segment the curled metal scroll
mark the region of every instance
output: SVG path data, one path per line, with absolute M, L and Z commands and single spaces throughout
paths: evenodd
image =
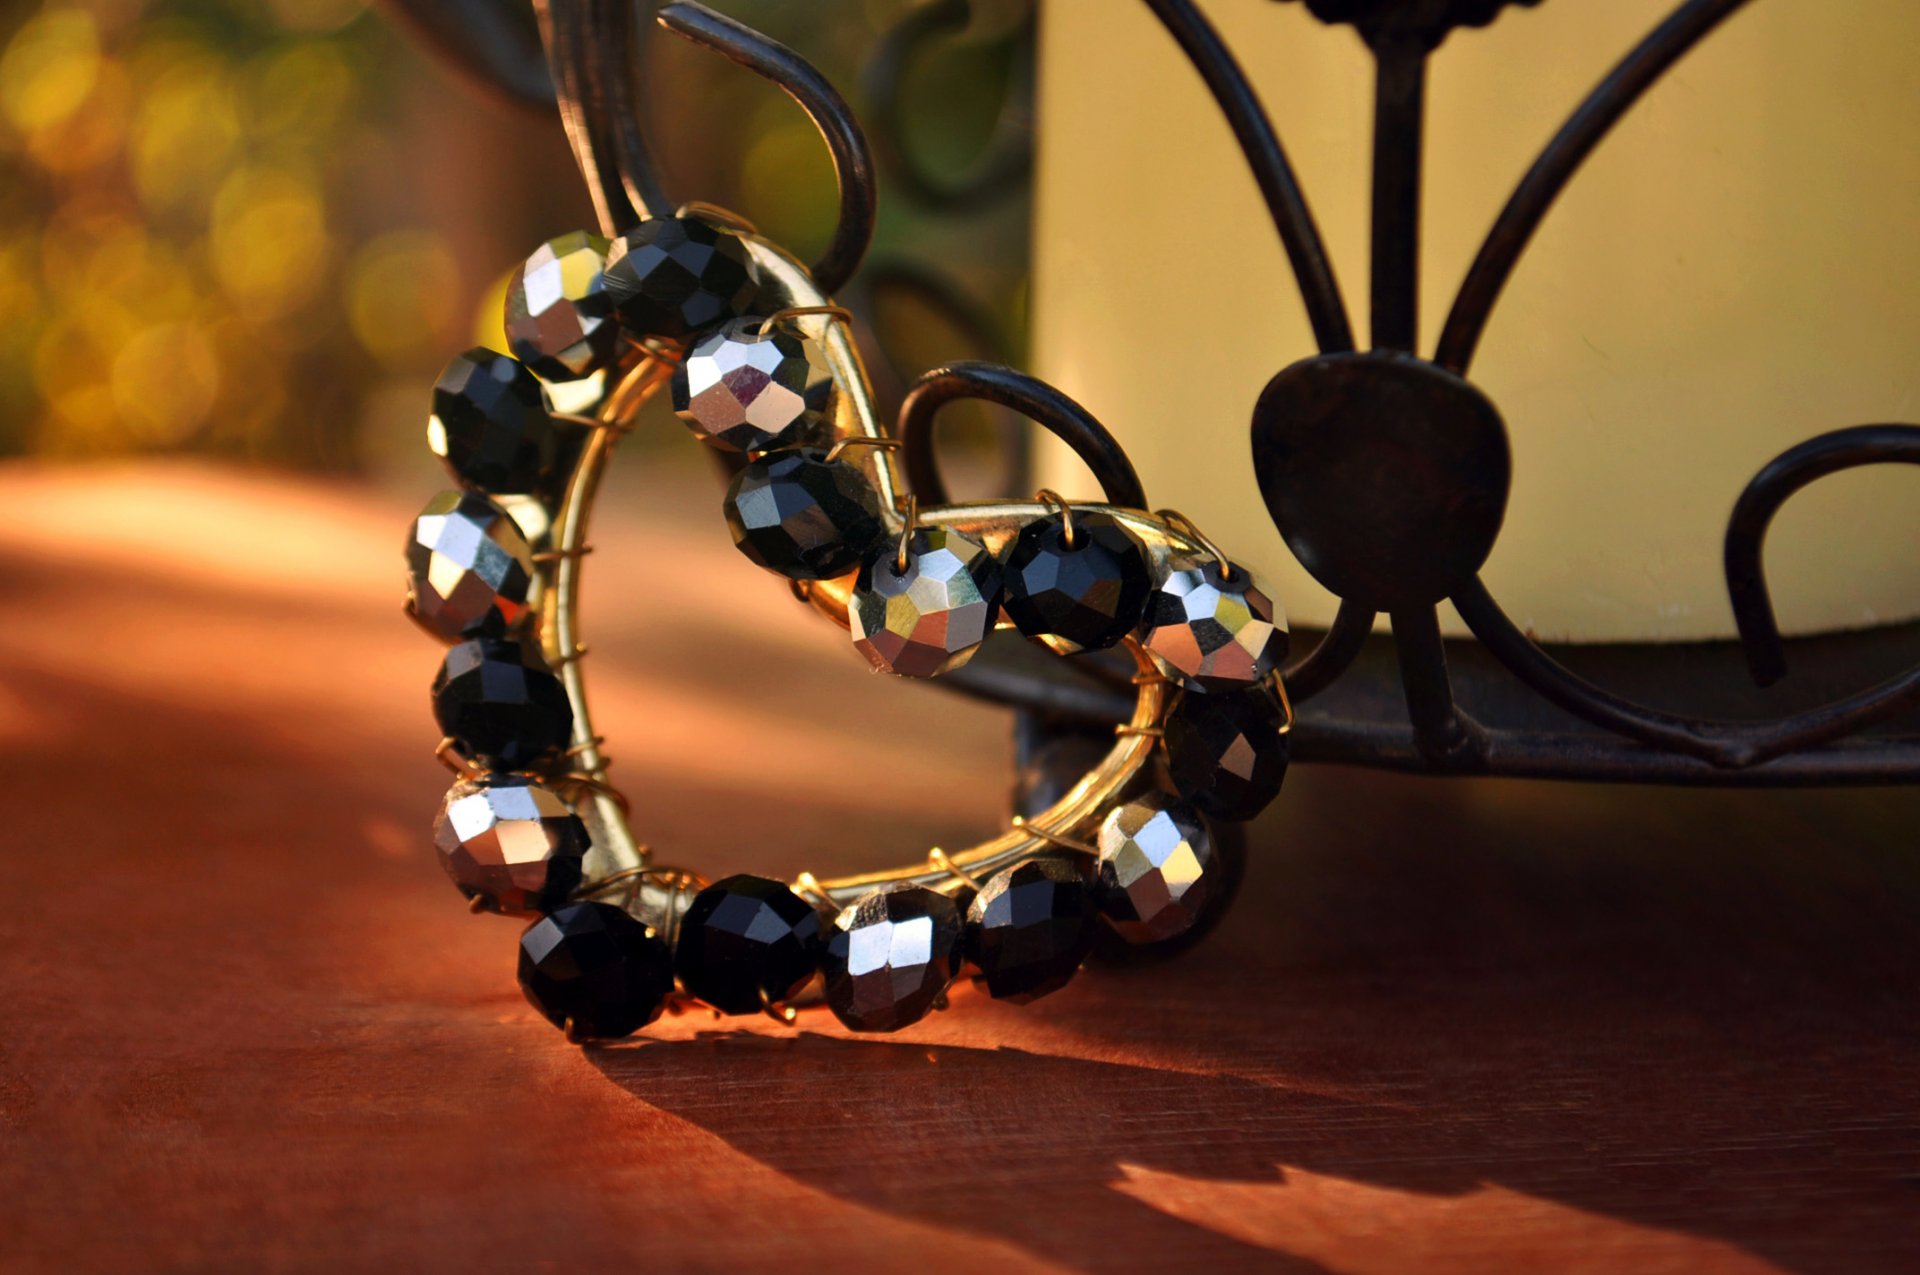
M 1008 407 L 1031 419 L 1068 445 L 1093 473 L 1109 504 L 1144 509 L 1147 504 L 1143 486 L 1128 456 L 1104 425 L 1076 401 L 1047 383 L 1002 365 L 979 362 L 955 362 L 928 371 L 913 384 L 902 403 L 897 430 L 910 487 L 923 502 L 932 505 L 950 503 L 946 488 L 939 473 L 932 440 L 933 418 L 942 406 L 958 400 L 981 400 Z
M 1775 458 L 1752 479 L 1736 503 L 1725 538 L 1724 563 L 1730 599 L 1753 681 L 1764 687 L 1778 682 L 1787 672 L 1785 652 L 1764 574 L 1762 551 L 1771 520 L 1789 497 L 1822 477 L 1863 466 L 1896 463 L 1920 465 L 1920 425 L 1875 424 L 1832 431 L 1795 446 Z
M 802 108 L 820 132 L 830 152 L 839 193 L 839 215 L 829 244 L 810 269 L 819 289 L 831 296 L 851 278 L 871 243 L 876 216 L 877 194 L 872 156 L 864 134 L 844 99 L 816 69 L 787 47 L 693 0 L 678 0 L 660 9 L 656 19 L 664 28 L 704 48 L 724 56 L 775 84 Z
M 1732 721 L 1689 718 L 1648 708 L 1606 691 L 1562 666 L 1512 623 L 1477 577 L 1454 590 L 1452 601 L 1482 646 L 1525 684 L 1561 709 L 1612 734 L 1717 768 L 1744 769 L 1860 731 L 1920 703 L 1920 667 L 1821 707 L 1768 720 Z M 1592 90 L 1536 159 L 1493 224 L 1455 297 L 1433 357 L 1440 368 L 1464 374 L 1502 289 L 1535 231 L 1581 164 L 1659 77 L 1748 0 L 1684 0 Z M 1373 254 L 1375 337 L 1381 348 L 1412 349 L 1419 214 L 1417 183 L 1425 60 L 1437 42 L 1377 41 Z M 1870 426 L 1823 436 L 1786 453 L 1756 477 L 1735 509 L 1726 544 L 1729 587 L 1752 672 L 1763 685 L 1784 674 L 1784 654 L 1760 571 L 1760 542 L 1772 514 L 1789 494 L 1821 475 L 1860 464 L 1920 460 L 1920 431 L 1911 426 Z M 1185 0 L 1147 0 L 1194 61 L 1229 118 L 1280 229 L 1322 348 L 1338 345 L 1346 317 L 1330 271 L 1320 271 L 1317 235 L 1277 141 L 1244 78 L 1199 14 Z M 1432 607 L 1392 615 L 1401 679 L 1417 752 L 1429 769 L 1491 769 L 1493 751 L 1513 741 L 1481 726 L 1454 705 L 1445 652 Z M 1316 650 L 1288 673 L 1296 701 L 1336 680 L 1361 649 L 1373 614 L 1344 600 L 1334 625 Z M 1618 778 L 1631 764 L 1595 757 L 1594 773 Z M 1879 757 L 1837 764 L 1881 774 Z M 1641 767 L 1674 778 L 1670 767 Z M 1301 741 L 1311 744 L 1311 721 Z

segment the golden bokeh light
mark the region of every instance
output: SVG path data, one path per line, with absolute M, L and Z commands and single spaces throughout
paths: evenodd
M 216 189 L 241 146 L 241 120 L 229 71 L 208 51 L 171 42 L 148 50 L 134 64 L 140 99 L 133 122 L 129 159 L 135 186 L 148 209 L 163 213 L 204 197 Z
M 347 119 L 353 107 L 358 86 L 355 72 L 339 49 L 323 42 L 301 42 L 263 56 L 249 71 L 247 106 L 255 140 L 303 146 L 329 138 Z
M 322 282 L 330 249 L 322 197 L 312 178 L 283 169 L 241 168 L 227 177 L 214 197 L 207 254 L 214 274 L 243 317 L 259 320 L 279 319 L 295 313 L 309 302 Z
M 412 82 L 388 67 L 402 40 L 360 0 L 274 0 L 269 5 L 214 7 L 183 0 L 83 4 L 51 0 L 0 27 L 0 298 L 13 338 L 0 349 L 0 452 L 29 450 L 72 456 L 185 449 L 333 466 L 353 464 L 361 404 L 388 375 L 429 376 L 470 322 L 471 293 L 485 281 L 465 278 L 448 243 L 420 228 L 428 219 L 393 156 L 418 130 L 398 123 L 392 103 Z
M 60 125 L 76 112 L 92 93 L 101 62 L 99 34 L 93 17 L 81 9 L 51 8 L 28 20 L 13 36 L 0 59 L 0 112 L 12 127 L 26 134 Z
M 206 333 L 196 323 L 165 323 L 146 328 L 121 345 L 113 361 L 110 382 L 115 409 L 142 442 L 160 446 L 177 445 L 208 419 L 220 386 L 220 368 Z
M 359 250 L 349 268 L 348 313 L 353 332 L 367 352 L 383 362 L 405 364 L 419 359 L 424 352 L 444 351 L 460 327 L 462 316 L 458 307 L 459 264 L 444 239 L 425 231 L 399 231 L 378 237 Z

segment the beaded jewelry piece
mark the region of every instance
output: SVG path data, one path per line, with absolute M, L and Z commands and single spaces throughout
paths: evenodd
M 1224 900 L 1222 869 L 1208 818 L 1248 820 L 1278 795 L 1293 717 L 1277 669 L 1288 645 L 1284 620 L 1267 591 L 1177 512 L 1149 512 L 1132 467 L 1099 422 L 1056 391 L 1005 369 L 963 364 L 929 373 L 906 399 L 897 436 L 882 431 L 847 321 L 806 267 L 724 210 L 692 204 L 611 240 L 580 231 L 548 241 L 527 258 L 505 301 L 511 355 L 469 350 L 436 383 L 428 439 L 458 487 L 428 503 L 407 538 L 410 616 L 449 647 L 432 692 L 442 760 L 458 774 L 435 827 L 442 864 L 474 910 L 535 917 L 520 939 L 519 980 L 531 1004 L 575 1041 L 628 1035 L 688 998 L 725 1015 L 764 1012 L 790 1023 L 816 981 L 835 1016 L 855 1031 L 895 1031 L 942 1003 L 950 981 L 970 967 L 990 996 L 1025 1002 L 1063 987 L 1088 954 L 1102 925 L 1132 944 L 1175 940 Z M 1047 809 L 980 844 L 883 872 L 834 878 L 703 877 L 659 864 L 635 838 L 588 708 L 578 607 L 593 498 L 617 443 L 663 386 L 694 436 L 739 461 L 723 507 L 736 547 L 845 629 L 874 670 L 932 678 L 965 664 L 998 629 L 1010 628 L 1066 657 L 1119 648 L 1132 660 L 1137 702 L 1109 752 Z M 946 502 L 930 460 L 930 423 L 939 406 L 990 382 L 1081 455 L 1105 489 L 1106 501 Z M 901 449 L 917 493 L 904 495 L 894 453 Z M 1159 760 L 1173 793 L 1155 787 Z

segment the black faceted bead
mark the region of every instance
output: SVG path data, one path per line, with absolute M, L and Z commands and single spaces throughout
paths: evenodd
M 1262 692 L 1184 696 L 1162 726 L 1168 776 L 1183 798 L 1205 814 L 1233 822 L 1255 818 L 1280 792 L 1289 761 L 1289 736 L 1280 730 L 1285 717 L 1278 703 Z
M 797 448 L 769 453 L 746 464 L 734 478 L 724 501 L 725 516 L 737 547 L 754 563 L 794 580 L 833 579 L 857 568 L 888 536 L 877 492 L 861 469 L 843 460 L 828 461 L 823 448 Z
M 1071 519 L 1072 543 L 1068 544 L 1066 523 L 1060 516 L 1038 519 L 1022 528 L 1007 554 L 1003 610 L 1021 632 L 1064 654 L 1111 648 L 1140 624 L 1152 585 L 1151 566 L 1142 544 L 1114 518 L 1100 513 L 1075 513 Z
M 697 218 L 665 217 L 646 220 L 611 245 L 604 285 L 625 327 L 636 336 L 654 336 L 676 341 L 744 314 L 757 291 L 757 276 L 744 244 L 735 235 Z
M 549 1021 L 564 1028 L 571 1019 L 575 1034 L 583 1037 L 614 1038 L 629 1035 L 657 1017 L 673 987 L 672 959 L 666 945 L 639 922 L 617 907 L 595 901 L 565 906 L 536 921 L 521 935 L 517 977 L 529 1003 Z
M 817 972 L 825 944 L 824 927 L 816 909 L 780 882 L 750 875 L 736 875 L 713 884 L 695 896 L 680 922 L 674 968 L 687 992 L 726 1014 L 758 1013 L 769 1002 L 784 1002 L 799 992 Z
M 826 1002 L 843 1024 L 854 1031 L 893 1031 L 917 1021 L 931 1009 L 958 971 L 962 955 L 962 917 L 956 901 L 933 890 L 902 884 L 875 890 L 842 911 L 835 921 L 823 962 Z
M 1088 887 L 1075 866 L 1054 857 L 1023 862 L 992 877 L 968 907 L 967 956 L 980 970 L 990 996 L 1023 1004 L 1062 988 L 1089 954 L 1096 936 L 1096 910 Z
M 444 734 L 454 739 L 465 755 L 498 770 L 523 770 L 565 746 L 572 730 L 572 709 L 562 683 L 525 644 L 505 639 L 475 638 L 450 647 L 432 689 L 435 716 Z
M 434 387 L 428 432 L 429 446 L 461 485 L 497 494 L 537 491 L 554 470 L 560 442 L 541 383 L 528 368 L 506 355 L 475 346 L 451 361 Z

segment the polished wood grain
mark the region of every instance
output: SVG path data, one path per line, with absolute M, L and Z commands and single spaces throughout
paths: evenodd
M 616 1048 L 570 1049 L 524 1005 L 512 981 L 513 922 L 468 915 L 434 863 L 424 832 L 443 788 L 425 696 L 436 654 L 398 615 L 398 543 L 409 500 L 358 488 L 178 466 L 1 471 L 0 748 L 7 907 L 0 916 L 0 1269 L 13 1271 L 260 1270 L 1080 1270 L 1890 1272 L 1920 1269 L 1920 793 L 1724 793 L 1453 782 L 1305 769 L 1258 828 L 1246 893 L 1213 941 L 1163 966 L 1091 970 L 1064 993 L 1025 1009 L 959 990 L 951 1011 L 899 1036 L 860 1040 L 815 1014 L 796 1028 L 688 1014 Z M 636 500 L 610 502 L 587 604 L 596 691 L 642 831 L 668 860 L 721 871 L 876 866 L 990 830 L 1004 812 L 1007 748 L 1002 715 L 867 675 L 838 636 L 734 556 L 715 526 Z M 710 488 L 685 497 L 710 519 Z

